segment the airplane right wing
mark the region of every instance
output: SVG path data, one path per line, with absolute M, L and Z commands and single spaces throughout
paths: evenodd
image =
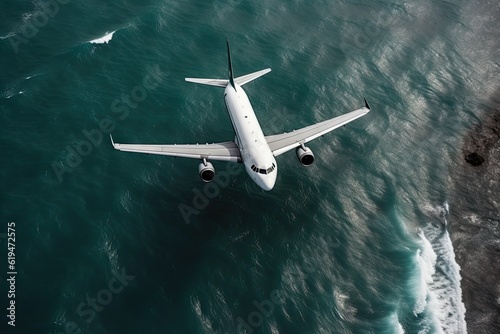
M 274 156 L 277 156 L 299 146 L 335 129 L 352 121 L 366 114 L 371 110 L 365 99 L 365 107 L 356 110 L 337 117 L 302 128 L 291 132 L 275 135 L 266 136 L 265 138 Z
M 111 135 L 110 136 L 113 147 L 117 150 L 129 152 L 152 154 L 199 159 L 205 159 L 234 162 L 241 162 L 241 156 L 240 151 L 236 144 L 233 141 L 209 144 L 176 144 L 172 145 L 142 144 L 125 144 L 115 143 Z

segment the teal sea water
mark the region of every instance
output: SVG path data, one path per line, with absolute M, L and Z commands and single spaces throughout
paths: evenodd
M 453 205 L 450 173 L 455 167 L 464 134 L 482 118 L 488 100 L 499 85 L 497 2 L 463 1 L 370 2 L 366 1 L 192 1 L 78 1 L 74 0 L 6 1 L 0 3 L 0 105 L 1 141 L 0 172 L 2 333 L 448 333 L 466 333 L 466 311 L 462 302 L 460 273 L 447 230 Z M 239 168 L 214 161 L 218 176 L 229 170 L 230 179 L 206 187 L 198 177 L 198 161 L 114 151 L 107 135 L 111 131 L 116 141 L 127 143 L 199 143 L 233 140 L 234 134 L 223 103 L 221 89 L 185 83 L 184 77 L 226 78 L 227 71 L 225 38 L 230 39 L 236 76 L 271 67 L 272 72 L 245 87 L 266 135 L 302 127 L 361 107 L 366 96 L 373 112 L 309 144 L 317 160 L 311 168 L 303 168 L 292 151 L 278 157 L 278 182 L 272 192 L 264 192 Z M 7 222 L 16 222 L 16 327 L 7 325 Z

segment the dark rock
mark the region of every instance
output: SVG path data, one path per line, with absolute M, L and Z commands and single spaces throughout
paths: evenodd
M 468 163 L 473 166 L 478 166 L 482 164 L 485 160 L 482 156 L 475 152 L 471 153 L 464 157 L 467 162 Z
M 500 247 L 500 226 L 495 222 L 500 222 L 500 167 L 500 137 L 497 124 L 500 116 L 500 87 L 495 94 L 485 103 L 486 108 L 481 115 L 481 120 L 465 134 L 461 154 L 453 165 L 451 177 L 454 181 L 453 186 L 450 215 L 450 236 L 453 244 L 457 262 L 461 269 L 462 299 L 466 309 L 465 316 L 468 334 L 500 333 L 500 298 L 498 300 L 500 264 L 498 248 Z

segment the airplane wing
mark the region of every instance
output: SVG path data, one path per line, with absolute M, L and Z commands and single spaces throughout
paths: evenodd
M 275 135 L 265 136 L 266 140 L 275 157 L 277 156 L 299 146 L 335 129 L 352 121 L 368 113 L 371 110 L 365 98 L 365 107 L 328 120 L 305 127 L 291 132 Z
M 237 162 L 241 162 L 241 155 L 239 149 L 233 141 L 209 144 L 193 144 L 171 145 L 160 145 L 138 144 L 125 144 L 115 143 L 111 135 L 110 136 L 114 148 L 121 151 L 142 153 L 162 155 L 191 158 L 213 160 Z

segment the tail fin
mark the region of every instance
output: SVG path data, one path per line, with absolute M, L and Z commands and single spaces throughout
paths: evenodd
M 242 86 L 247 83 L 252 81 L 265 74 L 272 70 L 269 68 L 252 73 L 235 78 L 234 77 L 232 65 L 230 52 L 230 48 L 228 40 L 226 38 L 227 46 L 228 61 L 229 75 L 229 79 L 213 79 L 191 78 L 185 78 L 186 81 L 201 84 L 215 86 L 225 88 L 230 84 L 236 91 L 236 84 Z
M 232 65 L 230 52 L 230 48 L 228 40 L 226 38 L 227 48 L 228 59 L 229 75 L 229 81 L 233 88 L 236 90 L 235 84 L 234 81 L 233 70 Z

